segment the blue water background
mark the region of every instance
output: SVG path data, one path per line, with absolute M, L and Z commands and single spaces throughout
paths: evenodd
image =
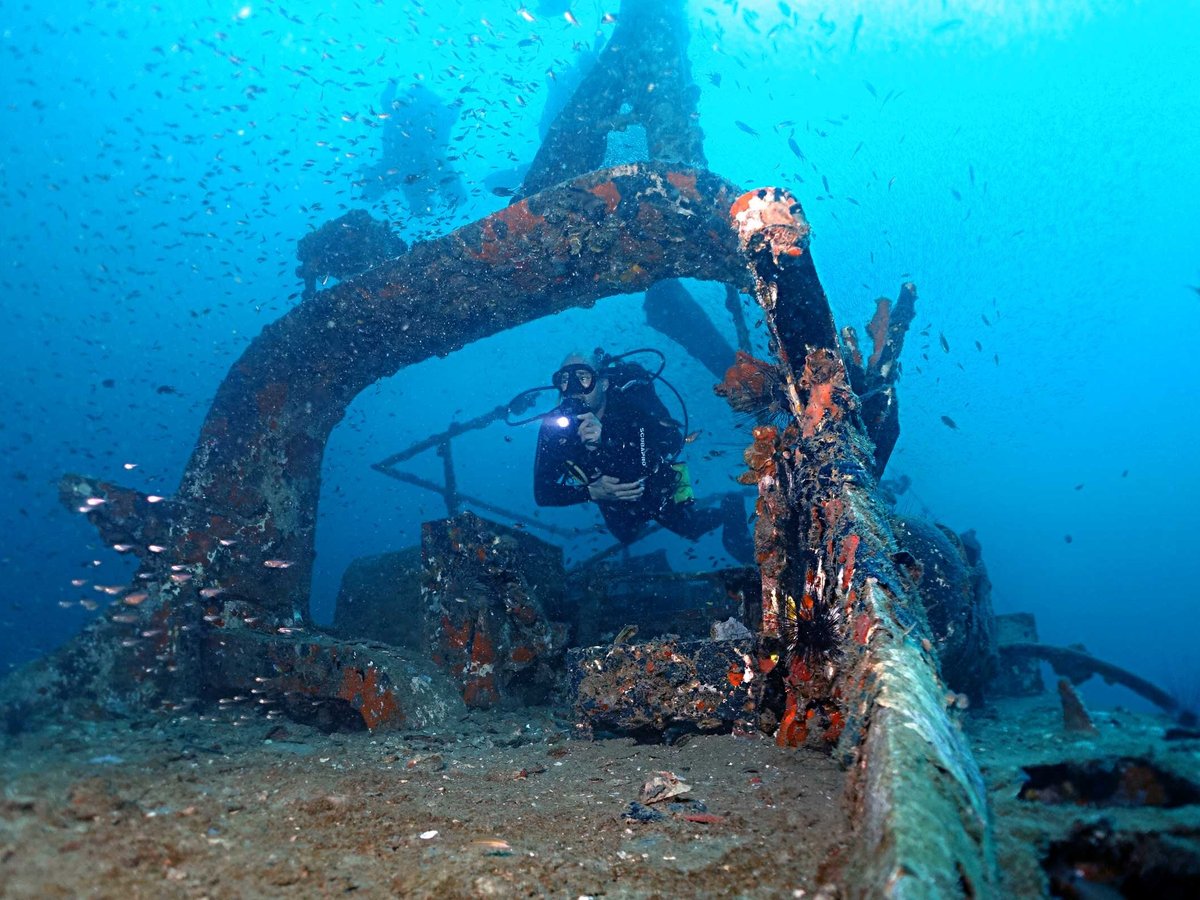
M 1044 640 L 1087 648 L 1180 691 L 1197 691 L 1196 466 L 1200 291 L 1200 4 L 1123 2 L 822 4 L 714 1 L 690 4 L 692 64 L 710 168 L 746 188 L 778 184 L 795 192 L 814 227 L 812 253 L 840 324 L 865 325 L 878 298 L 912 279 L 920 292 L 917 322 L 903 354 L 902 435 L 888 473 L 913 479 L 900 507 L 978 533 L 994 585 L 997 611 L 1034 611 Z M 395 193 L 372 207 L 412 239 L 445 232 L 506 204 L 481 185 L 484 177 L 534 155 L 549 71 L 565 72 L 582 49 L 610 33 L 600 2 L 571 3 L 579 27 L 531 2 L 532 23 L 510 2 L 81 3 L 0 5 L 0 193 L 2 341 L 0 673 L 60 644 L 106 608 L 97 586 L 127 582 L 133 563 L 104 546 L 84 517 L 64 511 L 55 497 L 58 477 L 74 470 L 168 496 L 175 489 L 216 386 L 256 333 L 296 303 L 295 239 L 359 203 L 351 181 L 379 153 L 378 101 L 386 79 L 421 80 L 460 112 L 453 145 L 471 196 L 455 213 L 411 222 Z M 568 348 L 659 346 L 671 355 L 666 374 L 688 398 L 693 427 L 705 432 L 689 450 L 701 497 L 726 490 L 739 470 L 741 435 L 702 368 L 644 325 L 640 296 L 625 296 L 519 328 L 409 369 L 363 392 L 326 449 L 312 609 L 325 622 L 349 560 L 417 543 L 420 521 L 443 513 L 438 498 L 371 472 L 370 463 L 546 380 Z M 455 444 L 462 490 L 533 512 L 529 480 L 535 431 L 494 426 Z M 718 286 L 692 285 L 696 295 L 733 341 Z M 683 569 L 720 552 L 708 544 L 695 562 L 678 538 L 652 538 Z M 541 511 L 545 521 L 588 528 L 596 522 L 592 508 Z M 1091 701 L 1133 703 L 1125 692 L 1089 684 Z M 441 462 L 430 453 L 409 468 L 436 479 Z M 575 557 L 603 544 L 599 536 L 571 548 Z

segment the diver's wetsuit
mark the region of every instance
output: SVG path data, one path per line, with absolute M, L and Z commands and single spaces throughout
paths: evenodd
M 722 512 L 716 508 L 699 509 L 691 498 L 678 503 L 673 499 L 679 484 L 679 472 L 670 464 L 683 445 L 683 433 L 658 397 L 647 375 L 630 379 L 610 376 L 599 446 L 594 450 L 587 449 L 577 435 L 577 419 L 560 426 L 557 412 L 545 418 L 540 429 L 534 471 L 535 502 L 543 506 L 565 506 L 589 501 L 587 484 L 604 475 L 617 477 L 625 483 L 646 477 L 644 495 L 635 501 L 597 502 L 609 531 L 622 543 L 631 543 L 650 520 L 656 520 L 669 530 L 693 541 L 722 524 Z

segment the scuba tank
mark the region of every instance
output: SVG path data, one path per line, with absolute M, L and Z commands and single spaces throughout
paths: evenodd
M 694 497 L 686 464 L 677 460 L 678 451 L 671 454 L 664 453 L 645 424 L 624 423 L 618 419 L 605 421 L 605 436 L 600 467 L 605 473 L 614 475 L 625 481 L 643 480 L 646 488 L 641 503 L 652 503 L 660 509 L 669 502 L 683 502 Z M 665 384 L 679 400 L 686 423 L 687 417 L 686 406 L 676 390 L 661 375 L 666 359 L 657 349 L 632 350 L 617 356 L 607 356 L 597 350 L 603 366 L 603 377 L 609 379 L 609 397 L 625 397 L 630 404 L 652 409 L 663 405 L 654 389 L 655 381 Z M 653 373 L 638 363 L 627 361 L 627 357 L 651 352 L 660 357 L 660 365 Z M 681 436 L 686 433 L 686 425 L 682 425 Z M 680 424 L 671 420 L 675 428 L 681 428 Z M 639 394 L 644 396 L 645 400 L 638 401 Z

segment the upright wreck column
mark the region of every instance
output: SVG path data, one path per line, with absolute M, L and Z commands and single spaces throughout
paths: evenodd
M 864 360 L 856 331 L 848 325 L 842 332 L 844 352 L 853 389 L 861 400 L 864 425 L 875 446 L 873 471 L 876 477 L 882 477 L 900 432 L 896 386 L 900 373 L 899 357 L 903 347 L 904 339 L 915 315 L 916 287 L 911 283 L 903 283 L 895 305 L 887 297 L 877 300 L 875 313 L 865 329 L 872 341 L 869 355 Z
M 844 714 L 831 690 L 836 669 L 828 664 L 842 636 L 842 610 L 834 595 L 836 569 L 833 548 L 825 539 L 834 483 L 834 468 L 853 474 L 865 442 L 845 439 L 861 436 L 861 429 L 846 426 L 858 412 L 837 347 L 836 328 L 808 250 L 809 227 L 796 200 L 781 191 L 760 191 L 742 195 L 731 210 L 740 241 L 755 270 L 755 296 L 766 314 L 787 414 L 754 428 L 754 442 L 745 455 L 758 488 L 756 544 L 763 585 L 762 635 L 771 666 L 782 665 L 787 704 L 776 737 L 781 744 L 798 745 L 819 734 L 836 742 L 844 724 Z
M 645 129 L 648 159 L 704 167 L 706 163 L 697 106 L 701 91 L 692 79 L 687 53 L 688 25 L 682 0 L 623 0 L 616 29 L 585 78 L 553 122 L 527 174 L 518 197 L 603 166 L 611 133 L 637 127 Z M 645 308 L 647 324 L 679 343 L 719 378 L 733 359 L 733 352 L 699 305 L 676 279 L 659 281 L 647 291 Z M 726 298 L 744 348 L 749 346 L 736 289 L 730 287 L 732 301 Z
M 518 196 L 525 196 L 581 174 L 598 169 L 604 164 L 609 134 L 635 125 L 645 128 L 649 159 L 702 167 L 706 164 L 697 112 L 699 90 L 693 82 L 686 53 L 688 31 L 682 0 L 623 0 L 616 30 L 595 64 L 551 126 L 527 174 Z
M 759 425 L 745 457 L 759 490 L 756 542 L 763 583 L 762 670 L 781 684 L 785 699 L 776 734 L 778 744 L 834 746 L 852 769 L 850 786 L 858 826 L 845 884 L 861 886 L 855 895 L 988 896 L 997 879 L 983 780 L 961 734 L 949 720 L 921 602 L 912 579 L 896 564 L 897 545 L 882 503 L 875 497 L 874 448 L 866 434 L 826 300 L 808 251 L 808 227 L 799 204 L 782 191 L 759 191 L 740 197 L 731 210 L 736 229 L 755 272 L 755 295 L 770 327 L 789 415 L 785 423 Z

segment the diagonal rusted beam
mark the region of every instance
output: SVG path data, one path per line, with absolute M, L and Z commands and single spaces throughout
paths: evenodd
M 996 888 L 996 865 L 983 780 L 960 731 L 948 719 L 928 622 L 911 578 L 898 568 L 899 551 L 884 504 L 874 495 L 873 452 L 808 249 L 808 228 L 799 205 L 783 192 L 762 191 L 742 197 L 733 208 L 739 236 L 755 270 L 755 293 L 772 334 L 791 413 L 787 426 L 759 425 L 746 458 L 759 491 L 756 539 L 763 583 L 763 623 L 760 668 L 783 689 L 776 740 L 782 745 L 835 745 L 850 768 L 849 797 L 854 810 L 855 836 L 842 882 L 848 896 L 987 896 Z

